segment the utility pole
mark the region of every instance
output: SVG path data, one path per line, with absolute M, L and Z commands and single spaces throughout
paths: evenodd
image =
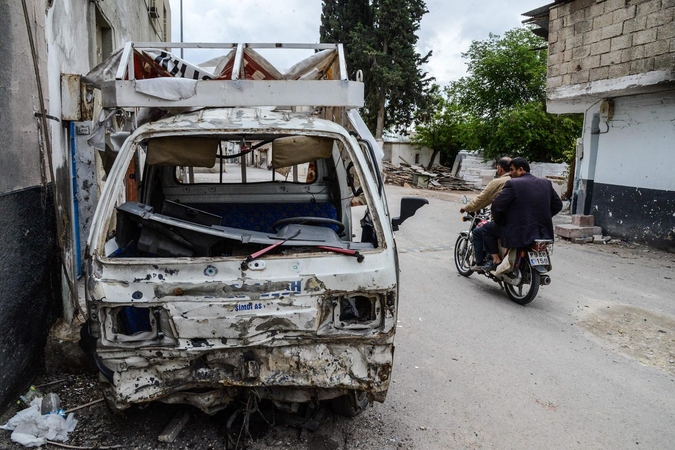
M 183 43 L 183 0 L 180 0 L 180 42 Z M 180 52 L 181 56 L 181 59 L 184 59 L 184 50 L 181 46 Z

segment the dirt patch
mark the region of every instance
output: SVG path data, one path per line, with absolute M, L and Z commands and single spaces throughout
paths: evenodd
M 580 325 L 602 340 L 610 344 L 613 349 L 623 355 L 634 359 L 644 364 L 659 368 L 675 375 L 675 318 L 639 308 L 626 305 L 618 305 L 609 307 L 603 306 L 589 312 L 579 321 Z

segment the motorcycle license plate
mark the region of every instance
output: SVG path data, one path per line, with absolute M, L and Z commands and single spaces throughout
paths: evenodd
M 549 258 L 547 252 L 539 252 L 530 251 L 528 254 L 531 266 L 545 266 L 549 265 Z

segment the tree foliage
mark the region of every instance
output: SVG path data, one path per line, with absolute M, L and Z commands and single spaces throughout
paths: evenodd
M 456 104 L 450 103 L 440 95 L 436 95 L 432 100 L 434 112 L 426 117 L 419 115 L 418 119 L 423 119 L 415 126 L 415 132 L 411 137 L 411 143 L 418 147 L 429 147 L 433 152 L 428 165 L 428 170 L 432 167 L 439 154 L 441 164 L 451 164 L 459 152 L 463 147 L 465 130 L 467 125 L 465 116 Z
M 450 84 L 446 91 L 449 102 L 455 104 L 469 118 L 464 143 L 468 148 L 482 149 L 486 159 L 493 159 L 505 154 L 512 156 L 522 156 L 534 161 L 559 161 L 565 159 L 564 155 L 574 144 L 574 139 L 580 135 L 582 119 L 580 115 L 556 115 L 548 114 L 545 107 L 547 58 L 545 48 L 546 42 L 525 28 L 517 28 L 506 32 L 503 37 L 492 35 L 485 41 L 474 41 L 463 57 L 468 59 L 467 76 Z
M 358 69 L 363 70 L 365 87 L 365 99 L 364 118 L 371 129 L 376 129 L 376 138 L 381 138 L 385 128 L 403 132 L 411 126 L 417 109 L 424 106 L 433 80 L 420 67 L 430 59 L 431 51 L 423 57 L 414 49 L 418 39 L 416 34 L 420 27 L 421 18 L 428 12 L 424 0 L 323 0 L 320 38 L 322 42 L 341 42 L 345 44 L 347 66 L 352 75 Z

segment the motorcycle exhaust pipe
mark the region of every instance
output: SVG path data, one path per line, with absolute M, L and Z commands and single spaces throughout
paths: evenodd
M 547 275 L 542 275 L 541 278 L 541 285 L 546 286 L 550 285 L 551 281 L 550 277 Z

